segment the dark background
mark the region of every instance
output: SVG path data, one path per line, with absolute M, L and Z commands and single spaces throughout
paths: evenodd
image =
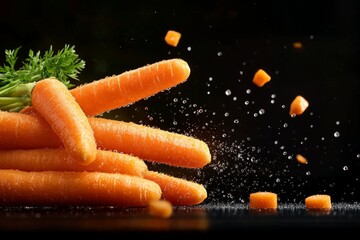
M 0 18 L 0 49 L 12 49 L 22 46 L 20 55 L 26 56 L 28 49 L 46 51 L 51 44 L 56 51 L 66 44 L 75 45 L 77 53 L 86 61 L 86 69 L 80 74 L 81 84 L 140 67 L 160 60 L 178 57 L 188 61 L 192 73 L 185 83 L 129 106 L 106 113 L 103 117 L 130 121 L 197 137 L 208 143 L 213 157 L 211 164 L 201 169 L 184 169 L 149 163 L 149 168 L 205 184 L 209 194 L 206 202 L 247 203 L 250 192 L 259 191 L 272 191 L 278 193 L 280 202 L 301 203 L 309 194 L 324 193 L 330 194 L 334 202 L 360 202 L 359 188 L 360 154 L 358 137 L 359 129 L 359 7 L 358 1 L 206 1 L 200 4 L 193 1 L 46 1 L 2 1 Z M 288 115 L 290 103 L 298 95 L 303 95 L 311 104 L 303 115 L 292 118 Z M 251 83 L 253 74 L 261 67 L 273 78 L 262 89 Z M 169 28 L 183 33 L 177 48 L 165 44 L 164 37 Z M 299 152 L 309 159 L 307 166 L 296 163 L 295 156 Z M 303 46 L 300 50 L 293 47 L 293 42 L 301 42 Z M 4 63 L 4 53 L 0 58 L 0 63 Z M 232 91 L 230 95 L 224 94 L 228 90 Z

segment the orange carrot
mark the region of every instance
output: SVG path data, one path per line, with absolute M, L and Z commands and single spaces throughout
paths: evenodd
M 161 188 L 155 183 L 145 179 L 134 176 L 119 174 L 92 172 L 60 172 L 56 171 L 34 172 L 28 172 L 16 170 L 0 170 L 0 205 L 4 206 L 15 205 L 105 205 L 128 206 L 147 206 L 150 201 L 160 199 L 161 195 Z
M 165 38 L 165 42 L 169 45 L 175 47 L 177 46 L 181 37 L 181 33 L 173 30 L 170 30 L 166 33 Z
M 317 209 L 330 210 L 332 207 L 331 202 L 331 198 L 329 195 L 323 194 L 316 194 L 318 195 L 313 195 L 306 198 L 305 199 L 305 204 L 307 209 Z
M 119 173 L 138 176 L 142 177 L 144 172 L 147 171 L 147 166 L 144 161 L 134 156 L 108 151 L 97 150 L 95 162 L 85 165 L 81 164 L 73 159 L 63 148 L 51 149 L 41 148 L 43 149 L 37 149 L 23 150 L 19 149 L 13 150 L 0 150 L 0 169 L 15 169 L 25 171 L 72 171 L 77 172 L 81 171 L 98 172 Z
M 149 210 L 149 214 L 152 216 L 164 218 L 168 218 L 172 215 L 173 211 L 173 207 L 171 203 L 170 202 L 166 200 L 161 199 L 159 200 L 154 200 L 149 202 L 149 207 L 148 205 Z
M 134 70 L 128 71 L 116 76 L 109 77 L 86 84 L 75 88 L 71 90 L 71 92 L 87 116 L 92 116 L 98 115 L 113 109 L 128 105 L 144 98 L 149 97 L 159 92 L 167 89 L 185 81 L 189 77 L 190 71 L 189 65 L 184 60 L 178 59 L 172 59 L 168 60 L 165 60 L 149 65 L 138 68 Z
M 268 82 L 272 79 L 271 78 L 263 69 L 259 69 L 255 74 L 253 78 L 253 83 L 257 85 L 258 87 L 262 87 L 263 86 Z
M 206 143 L 198 139 L 191 137 L 141 125 L 114 120 L 93 117 L 88 119 L 94 133 L 98 147 L 104 149 L 116 151 L 134 155 L 144 160 L 162 163 L 175 166 L 194 168 L 200 168 L 211 162 L 211 155 L 208 147 Z M 48 124 L 39 117 L 18 113 L 4 112 L 0 112 L 0 149 L 10 149 L 19 148 L 23 149 L 51 147 L 60 147 L 61 143 L 58 138 L 51 130 Z
M 289 114 L 292 116 L 300 115 L 308 108 L 309 104 L 309 103 L 306 99 L 299 95 L 295 97 L 295 98 L 292 102 L 290 106 L 290 109 Z
M 300 154 L 296 154 L 296 159 L 298 163 L 303 164 L 307 164 L 308 162 L 308 161 L 304 156 Z
M 205 188 L 201 185 L 197 183 L 183 179 L 171 176 L 161 173 L 153 171 L 147 171 L 144 176 L 145 178 L 155 182 L 159 185 L 162 191 L 162 198 L 169 201 L 175 205 L 183 205 L 188 206 L 200 204 L 202 202 L 207 198 L 207 192 Z
M 96 144 L 92 129 L 86 116 L 71 94 L 64 84 L 56 79 L 49 78 L 37 82 L 32 92 L 32 104 L 34 107 L 44 118 L 48 122 L 52 129 L 62 142 L 66 150 L 70 153 L 72 157 L 84 164 L 88 164 L 95 160 L 96 154 Z
M 256 192 L 250 194 L 250 199 L 249 208 L 252 209 L 276 209 L 277 207 L 277 194 L 269 192 Z

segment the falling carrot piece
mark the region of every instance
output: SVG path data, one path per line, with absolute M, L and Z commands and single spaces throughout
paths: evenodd
M 294 42 L 293 44 L 293 48 L 298 49 L 299 49 L 303 48 L 303 44 L 300 42 Z
M 175 47 L 177 46 L 179 42 L 181 37 L 181 33 L 173 30 L 169 30 L 166 34 L 165 37 L 165 41 L 167 44 L 172 46 Z
M 277 194 L 270 192 L 256 192 L 250 194 L 250 203 L 249 205 L 250 209 L 276 209 L 277 207 Z
M 169 201 L 161 199 L 159 200 L 154 200 L 149 202 L 149 207 L 148 205 L 149 210 L 149 214 L 152 216 L 164 218 L 170 218 L 173 213 L 173 208 L 172 204 Z
M 40 149 L 35 149 L 23 150 L 19 149 L 11 150 L 0 150 L 0 169 L 15 169 L 25 171 L 70 171 L 79 172 L 83 171 L 94 172 L 120 173 L 142 177 L 145 171 L 147 171 L 147 166 L 144 161 L 134 156 L 115 152 L 98 150 L 97 149 L 96 158 L 92 163 L 85 165 L 81 164 L 70 156 L 69 153 L 62 148 L 52 149 L 42 148 Z
M 44 118 L 48 122 L 52 129 L 62 142 L 66 150 L 70 153 L 73 158 L 78 160 L 84 164 L 88 164 L 94 161 L 96 156 L 96 144 L 93 132 L 86 116 L 65 85 L 56 79 L 49 78 L 37 82 L 32 92 L 32 104 L 34 107 Z
M 253 83 L 257 85 L 258 87 L 262 87 L 263 86 L 268 82 L 272 79 L 271 78 L 263 69 L 259 69 L 255 74 L 253 79 Z
M 306 198 L 305 197 L 305 202 L 306 208 L 312 210 L 310 209 L 329 210 L 332 208 L 331 200 L 331 198 L 329 195 L 323 194 L 316 194 L 318 195 L 313 195 Z
M 131 206 L 147 206 L 150 201 L 160 199 L 161 195 L 161 190 L 158 184 L 142 178 L 134 176 L 119 174 L 92 172 L 61 172 L 55 171 L 33 172 L 28 172 L 16 170 L 0 170 L 0 206 L 21 205 L 100 205 L 122 206 L 126 207 Z
M 201 185 L 197 183 L 183 179 L 175 177 L 165 174 L 153 171 L 148 171 L 144 174 L 144 178 L 148 179 L 157 183 L 160 187 L 162 191 L 162 199 L 170 201 L 174 205 L 179 205 L 190 206 L 199 204 L 204 201 L 207 197 L 207 192 L 205 188 Z
M 295 97 L 295 98 L 292 102 L 290 106 L 290 110 L 289 112 L 290 116 L 294 116 L 303 114 L 304 111 L 308 108 L 309 104 L 309 103 L 305 98 L 300 95 L 299 95 Z
M 191 137 L 158 129 L 140 125 L 133 123 L 128 123 L 120 121 L 94 117 L 88 119 L 93 130 L 96 141 L 99 148 L 134 155 L 144 160 L 162 163 L 174 166 L 193 168 L 200 168 L 211 162 L 211 156 L 209 148 L 206 143 L 196 138 Z M 52 131 L 49 125 L 39 116 L 34 116 L 18 113 L 0 111 L 0 149 L 26 149 L 50 147 L 53 148 L 61 146 L 61 142 L 58 138 Z
M 307 164 L 308 162 L 308 161 L 304 156 L 300 154 L 296 154 L 296 159 L 298 163 L 303 164 Z

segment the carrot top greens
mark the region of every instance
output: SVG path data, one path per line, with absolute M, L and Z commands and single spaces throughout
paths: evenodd
M 64 45 L 66 46 L 55 54 L 51 46 L 42 56 L 40 50 L 36 53 L 30 49 L 28 57 L 20 68 L 16 69 L 16 65 L 18 58 L 18 54 L 19 48 L 12 50 L 5 50 L 5 59 L 6 63 L 2 66 L 0 66 L 0 110 L 15 112 L 19 111 L 26 107 L 31 105 L 31 92 L 37 81 L 46 78 L 54 77 L 65 84 L 69 88 L 73 86 L 68 79 L 78 80 L 77 77 L 80 72 L 85 66 L 85 61 L 81 60 L 75 51 L 75 46 Z

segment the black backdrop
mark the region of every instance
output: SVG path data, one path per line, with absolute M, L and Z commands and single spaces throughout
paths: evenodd
M 191 75 L 185 83 L 129 106 L 106 113 L 102 117 L 131 121 L 196 137 L 208 143 L 213 157 L 212 163 L 202 169 L 184 169 L 149 163 L 149 168 L 161 171 L 204 184 L 209 192 L 208 202 L 247 202 L 249 193 L 256 191 L 272 191 L 278 193 L 281 202 L 302 202 L 307 195 L 318 193 L 328 193 L 337 201 L 359 201 L 360 154 L 358 137 L 359 128 L 359 4 L 355 1 L 266 1 L 208 1 L 201 3 L 178 1 L 3 1 L 0 16 L 0 45 L 3 50 L 22 46 L 20 55 L 26 55 L 29 49 L 45 51 L 51 44 L 56 51 L 66 44 L 75 45 L 80 57 L 86 61 L 86 68 L 80 75 L 81 83 L 89 82 L 106 76 L 116 74 L 164 59 L 178 57 L 188 61 L 191 68 Z M 303 115 L 291 119 L 288 113 L 290 102 L 299 93 L 311 103 Z M 250 82 L 257 68 L 263 68 L 272 76 L 272 80 L 261 89 Z M 183 33 L 179 44 L 175 49 L 164 42 L 165 32 L 170 29 Z M 307 166 L 296 163 L 295 156 L 299 152 L 309 159 Z M 293 47 L 293 42 L 301 42 L 303 47 L 299 49 Z M 0 58 L 0 63 L 4 63 L 4 53 Z

